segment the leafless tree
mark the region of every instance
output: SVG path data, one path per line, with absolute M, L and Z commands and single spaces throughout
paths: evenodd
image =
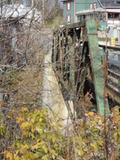
M 28 7 L 24 6 L 16 1 L 3 1 L 2 0 L 1 5 L 0 31 L 1 34 L 0 39 L 0 63 L 1 73 L 0 77 L 1 81 L 1 86 L 3 89 L 1 88 L 2 92 L 6 92 L 12 95 L 11 100 L 11 101 L 17 103 L 24 104 L 26 103 L 22 98 L 29 95 L 34 98 L 29 99 L 27 102 L 34 104 L 35 103 L 35 99 L 39 99 L 40 97 L 41 86 L 40 84 L 42 80 L 42 73 L 43 69 L 41 69 L 43 65 L 43 60 L 44 54 L 47 50 L 43 50 L 47 47 L 48 40 L 49 41 L 48 37 L 49 31 L 43 29 L 42 25 L 42 12 L 41 7 L 42 1 L 36 1 L 33 3 L 35 4 Z M 28 85 L 29 87 L 23 85 L 22 83 L 21 86 L 17 85 L 12 85 L 9 83 L 18 83 L 19 85 L 19 78 L 17 79 L 16 75 L 19 71 L 20 76 L 25 78 L 23 79 L 23 83 L 27 83 L 30 74 L 32 76 L 30 81 L 34 81 L 34 77 L 35 78 L 32 74 L 37 76 L 35 77 L 39 78 L 35 81 L 39 81 L 39 84 L 36 85 L 36 89 L 29 86 L 33 83 L 32 82 Z M 27 73 L 29 73 L 28 77 L 26 77 Z M 11 75 L 15 75 L 12 77 L 11 79 Z M 20 99 L 17 97 L 21 97 Z M 39 10 L 37 8 L 38 6 Z M 16 95 L 16 100 L 15 98 Z

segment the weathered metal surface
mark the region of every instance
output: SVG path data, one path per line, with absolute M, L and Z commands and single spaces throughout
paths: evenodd
M 120 64 L 112 61 L 107 57 L 108 50 L 113 52 L 117 52 L 119 55 L 118 59 L 120 60 L 120 47 L 107 46 L 104 44 L 99 44 L 98 34 L 97 30 L 96 17 L 87 15 L 83 18 L 81 23 L 77 23 L 64 26 L 60 28 L 54 32 L 54 38 L 53 53 L 54 61 L 55 71 L 59 81 L 60 82 L 64 97 L 67 100 L 71 100 L 76 103 L 78 101 L 79 97 L 83 96 L 83 92 L 86 79 L 87 77 L 91 81 L 92 79 L 95 90 L 95 95 L 93 91 L 92 93 L 96 98 L 94 105 L 97 105 L 98 112 L 103 115 L 109 113 L 108 100 L 112 98 L 115 103 L 120 103 L 120 97 L 119 93 L 120 85 L 119 86 L 120 75 L 119 68 Z M 84 43 L 88 44 L 88 48 L 84 50 Z M 117 66 L 117 70 L 113 68 Z M 87 55 L 89 58 L 85 59 Z M 112 69 L 111 66 L 114 66 Z
M 110 97 L 111 98 L 119 104 L 120 104 L 120 94 L 118 94 L 112 89 L 114 88 L 107 87 L 106 91 L 109 95 Z
M 108 107 L 105 103 L 105 98 L 104 100 L 105 94 L 105 80 L 104 75 L 103 66 L 101 62 L 102 59 L 103 61 L 102 53 L 101 55 L 102 50 L 99 49 L 98 41 L 97 30 L 95 19 L 91 17 L 88 17 L 86 20 L 86 24 L 88 37 L 89 47 L 90 51 L 91 63 L 94 75 L 94 83 L 96 95 L 97 104 L 98 112 L 101 114 L 105 114 L 106 107 Z M 107 109 L 108 111 L 108 108 Z

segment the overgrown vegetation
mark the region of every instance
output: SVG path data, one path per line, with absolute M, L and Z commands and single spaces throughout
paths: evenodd
M 82 118 L 77 120 L 73 119 L 72 123 L 69 123 L 64 126 L 56 119 L 51 118 L 48 110 L 42 108 L 41 101 L 42 79 L 43 63 L 43 50 L 44 46 L 48 49 L 48 45 L 45 45 L 49 43 L 48 33 L 44 29 L 43 31 L 46 35 L 41 35 L 41 29 L 38 24 L 31 23 L 29 27 L 24 27 L 27 31 L 27 35 L 21 40 L 22 45 L 23 52 L 25 56 L 27 64 L 23 64 L 21 68 L 11 69 L 11 66 L 1 75 L 0 80 L 0 85 L 3 90 L 10 96 L 5 104 L 1 105 L 0 103 L 0 159 L 5 160 L 120 160 L 120 115 L 117 108 L 113 110 L 113 112 L 110 116 L 104 117 L 92 112 L 86 112 L 82 114 Z M 56 10 L 49 17 L 45 17 L 47 27 L 53 28 L 59 25 L 62 21 L 61 10 Z M 89 104 L 86 104 L 86 108 L 87 108 Z M 85 103 L 83 106 L 85 107 Z
M 0 142 L 3 149 L 1 153 L 4 157 L 5 160 L 40 160 L 38 159 L 45 160 L 76 160 L 74 159 L 83 160 L 114 160 L 120 160 L 120 116 L 117 108 L 113 110 L 113 115 L 109 116 L 110 117 L 105 118 L 96 114 L 92 112 L 86 113 L 83 118 L 75 121 L 67 128 L 68 131 L 66 135 L 64 135 L 63 128 L 59 122 L 50 118 L 47 109 L 38 109 L 40 108 L 31 109 L 27 106 L 24 106 L 18 109 L 14 108 L 6 115 L 7 123 L 4 121 L 3 114 L 0 119 L 1 123 L 0 128 L 0 134 L 1 140 Z M 9 141 L 11 143 L 4 144 L 5 140 Z M 9 127 L 11 123 L 12 127 L 13 128 Z M 16 128 L 16 130 L 13 129 Z
M 10 97 L 8 103 L 9 103 L 9 107 L 13 105 L 19 107 L 19 105 L 26 104 L 37 106 L 41 106 L 41 97 L 42 79 L 42 73 L 40 71 L 39 67 L 31 66 L 32 67 L 28 66 L 30 67 L 25 67 L 24 69 L 20 70 L 13 70 L 9 72 L 4 75 L 3 74 L 2 80 L 1 87 L 5 89 L 8 94 L 9 92 Z

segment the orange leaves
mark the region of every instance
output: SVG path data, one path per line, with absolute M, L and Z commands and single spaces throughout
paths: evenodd
M 5 160 L 16 160 L 14 158 L 14 154 L 13 153 L 9 151 L 6 151 L 4 152 Z

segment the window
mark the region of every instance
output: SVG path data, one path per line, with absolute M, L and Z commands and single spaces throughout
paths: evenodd
M 70 23 L 71 21 L 71 16 L 69 14 L 67 17 L 67 22 Z
M 115 19 L 113 20 L 118 19 L 119 19 L 119 13 L 108 13 L 108 19 Z
M 90 5 L 90 10 L 94 10 L 93 9 L 95 10 L 97 8 L 97 4 L 95 3 L 91 4 Z
M 67 2 L 67 10 L 70 10 L 71 8 L 71 3 L 69 2 Z
M 93 6 L 94 11 L 97 7 L 97 4 L 95 2 L 93 5 Z
M 90 10 L 94 9 L 93 8 L 93 5 L 91 3 L 90 5 Z

